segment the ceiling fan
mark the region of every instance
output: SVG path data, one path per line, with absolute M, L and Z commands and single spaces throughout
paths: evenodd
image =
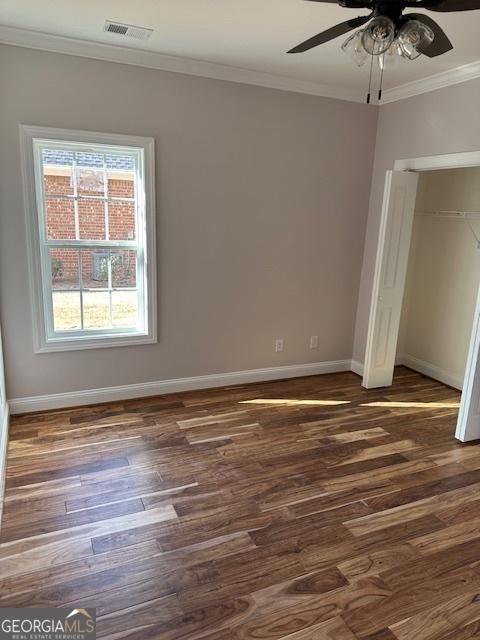
M 317 2 L 325 2 L 352 9 L 370 9 L 370 14 L 351 19 L 336 25 L 310 38 L 287 52 L 293 54 L 307 51 L 356 29 L 342 45 L 342 50 L 351 56 L 358 66 L 362 66 L 371 55 L 371 66 L 377 56 L 382 73 L 387 64 L 398 58 L 413 60 L 422 54 L 431 58 L 439 56 L 453 49 L 453 45 L 441 27 L 428 15 L 421 13 L 403 13 L 405 9 L 422 9 L 435 12 L 453 12 L 480 9 L 480 0 L 307 0 Z

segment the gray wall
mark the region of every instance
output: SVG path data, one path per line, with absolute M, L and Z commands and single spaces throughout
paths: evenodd
M 7 394 L 11 398 L 270 366 L 342 359 L 351 357 L 378 109 L 357 104 L 12 47 L 0 47 L 0 216 L 0 303 L 7 374 Z M 159 291 L 159 345 L 34 355 L 32 345 L 32 333 L 25 250 L 26 244 L 20 173 L 18 123 L 154 136 L 156 140 Z M 273 345 L 275 337 L 285 338 L 285 352 L 275 355 Z M 319 349 L 309 350 L 309 335 L 319 335 Z M 400 112 L 404 103 L 386 109 Z
M 396 159 L 408 158 L 480 149 L 480 122 L 479 115 L 480 93 L 480 80 L 472 81 L 386 105 L 380 108 L 370 204 L 358 306 L 353 358 L 363 363 L 365 352 L 369 310 L 371 295 L 382 200 L 386 170 L 393 168 Z

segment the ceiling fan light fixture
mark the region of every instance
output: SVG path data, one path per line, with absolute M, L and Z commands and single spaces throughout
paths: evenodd
M 403 13 L 408 8 L 423 9 L 444 12 L 480 10 L 480 0 L 314 0 L 312 1 L 339 5 L 346 8 L 369 9 L 370 13 L 345 20 L 318 33 L 289 50 L 288 54 L 304 53 L 347 34 L 352 33 L 340 48 L 361 68 L 370 57 L 370 71 L 367 104 L 371 103 L 372 94 L 371 89 L 375 79 L 373 71 L 377 63 L 381 70 L 377 101 L 381 102 L 384 73 L 386 68 L 396 66 L 400 61 L 413 60 L 423 54 L 429 58 L 435 58 L 452 50 L 453 44 L 438 23 L 425 13 Z
M 348 55 L 355 63 L 359 67 L 363 66 L 366 62 L 369 56 L 362 43 L 362 38 L 363 30 L 359 30 L 345 40 L 341 47 L 342 51 Z
M 370 22 L 363 31 L 361 39 L 363 46 L 367 53 L 371 55 L 380 55 L 386 52 L 394 41 L 395 35 L 395 26 L 392 20 L 385 16 L 378 16 L 373 19 Z
M 397 39 L 404 56 L 411 60 L 418 58 L 430 45 L 434 39 L 434 32 L 429 26 L 415 19 L 411 19 L 400 28 Z

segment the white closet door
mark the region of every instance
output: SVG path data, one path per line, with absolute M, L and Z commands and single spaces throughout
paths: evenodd
M 364 368 L 363 387 L 370 388 L 390 386 L 392 382 L 408 260 L 415 205 L 418 177 L 417 173 L 405 171 L 387 171 L 378 244 Z
M 466 367 L 466 371 L 461 400 L 461 404 L 457 423 L 456 438 L 463 442 L 480 439 L 480 288 L 479 290 L 472 334 Z

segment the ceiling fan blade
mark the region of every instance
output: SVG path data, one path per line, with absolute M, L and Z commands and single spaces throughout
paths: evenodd
M 468 11 L 480 9 L 480 0 L 421 0 L 417 3 L 409 2 L 407 6 L 414 6 L 432 11 L 441 12 L 451 12 Z
M 327 42 L 347 33 L 352 30 L 361 26 L 370 20 L 372 15 L 356 17 L 336 25 L 316 35 L 293 48 L 286 53 L 297 53 L 304 52 Z
M 432 58 L 443 54 L 453 49 L 453 45 L 441 27 L 431 18 L 427 15 L 423 14 L 412 14 L 405 14 L 406 18 L 418 20 L 420 22 L 431 28 L 434 34 L 434 40 L 426 49 L 421 52 L 428 57 Z

